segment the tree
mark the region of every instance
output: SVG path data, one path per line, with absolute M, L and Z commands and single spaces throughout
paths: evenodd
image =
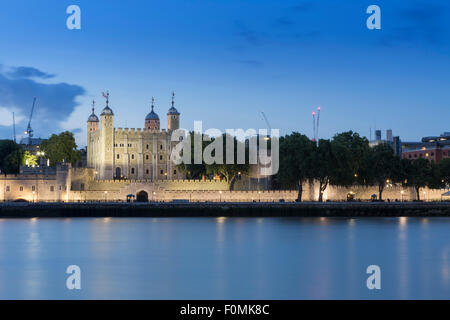
M 20 169 L 20 165 L 22 164 L 24 152 L 20 147 L 19 149 L 15 150 L 5 157 L 4 162 L 4 169 L 3 169 L 5 173 L 15 173 L 13 174 L 19 173 Z
M 404 181 L 405 185 L 414 187 L 417 197 L 418 202 L 420 199 L 420 189 L 427 186 L 430 182 L 431 178 L 431 162 L 424 158 L 420 158 L 412 161 L 407 160 L 402 162 L 404 173 L 403 173 L 406 178 Z
M 22 165 L 31 166 L 35 166 L 39 163 L 37 163 L 37 159 L 36 155 L 31 154 L 29 151 L 25 151 L 23 155 L 21 163 Z
M 368 151 L 366 159 L 365 167 L 361 174 L 365 181 L 365 185 L 374 185 L 378 186 L 379 200 L 382 200 L 382 195 L 385 187 L 388 182 L 397 182 L 401 180 L 400 171 L 400 161 L 399 157 L 395 156 L 392 148 L 388 144 L 384 143 L 378 145 Z
M 277 177 L 279 183 L 285 187 L 295 187 L 298 191 L 297 202 L 302 200 L 303 183 L 308 179 L 313 178 L 313 162 L 314 158 L 313 155 L 315 148 L 315 143 L 306 136 L 297 132 L 290 134 L 280 138 L 280 162 L 279 171 Z
M 0 168 L 2 172 L 7 173 L 18 173 L 21 160 L 16 160 L 21 158 L 21 147 L 17 143 L 12 140 L 0 140 Z M 9 157 L 7 156 L 12 155 Z
M 81 159 L 81 153 L 78 149 L 72 132 L 66 131 L 57 135 L 53 134 L 50 138 L 42 143 L 40 148 L 44 151 L 46 156 L 50 161 L 50 165 L 54 166 L 58 163 L 62 162 L 66 162 L 74 164 Z
M 206 164 L 206 170 L 207 174 L 219 175 L 222 178 L 228 183 L 229 190 L 233 190 L 234 185 L 239 175 L 246 174 L 248 173 L 250 168 L 249 161 L 248 150 L 245 146 L 244 143 L 236 139 L 236 137 L 232 137 L 224 133 L 221 137 L 222 139 L 223 155 L 222 159 L 215 159 L 218 160 L 222 160 L 221 163 L 216 162 L 211 164 Z M 233 163 L 227 163 L 227 150 L 226 146 L 227 140 L 227 136 L 233 143 L 232 155 L 228 155 L 228 158 L 233 159 Z M 238 163 L 238 150 L 242 150 L 242 148 L 245 152 L 244 164 Z M 211 155 L 215 157 L 217 153 L 215 152 L 218 150 L 214 150 Z M 211 140 L 214 142 L 215 138 Z
M 206 166 L 204 162 L 202 156 L 202 164 L 195 164 L 194 157 L 194 143 L 195 137 L 202 139 L 202 151 L 201 149 L 202 155 L 205 145 L 206 145 L 202 138 L 203 134 L 192 132 L 189 133 L 190 137 L 190 142 L 191 152 L 190 163 L 182 163 L 177 166 L 180 172 L 184 173 L 188 179 L 201 179 L 206 173 Z M 180 156 L 184 156 L 182 152 Z
M 312 166 L 313 164 L 313 178 L 319 182 L 319 194 L 318 201 L 321 202 L 323 201 L 323 194 L 328 186 L 333 174 L 333 170 L 335 161 L 334 158 L 334 154 L 332 150 L 332 145 L 330 140 L 324 140 L 320 139 L 318 145 L 315 149 L 313 153 Z
M 446 158 L 442 160 L 441 160 L 437 166 L 438 170 L 438 178 L 440 181 L 443 187 L 447 187 L 450 186 L 450 158 Z
M 360 171 L 363 170 L 365 161 L 370 148 L 367 138 L 361 136 L 357 133 L 350 131 L 334 135 L 331 142 L 334 159 L 333 174 L 330 181 L 331 184 L 341 186 L 347 187 L 352 185 L 359 180 L 361 176 Z

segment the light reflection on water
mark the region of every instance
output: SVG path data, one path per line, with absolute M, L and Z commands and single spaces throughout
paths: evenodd
M 151 218 L 13 219 L 0 219 L 0 299 L 69 299 L 73 298 L 102 299 L 319 299 L 407 299 L 435 298 L 445 299 L 450 297 L 450 244 L 449 235 L 450 219 L 444 218 L 296 218 Z M 80 265 L 82 272 L 82 291 L 70 291 L 65 288 L 66 267 L 73 264 Z M 372 264 L 380 265 L 382 274 L 382 291 L 371 291 L 366 288 L 366 267 Z

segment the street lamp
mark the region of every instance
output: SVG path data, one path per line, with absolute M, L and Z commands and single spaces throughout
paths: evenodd
M 222 191 L 219 191 L 220 198 L 219 202 L 223 202 L 221 200 Z
M 108 191 L 104 191 L 105 197 L 105 202 L 107 202 L 107 195 Z
M 400 191 L 401 195 L 401 202 L 403 202 L 404 191 L 402 190 Z

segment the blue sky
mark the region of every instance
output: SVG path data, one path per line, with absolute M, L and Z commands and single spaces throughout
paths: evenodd
M 176 106 L 181 113 L 181 125 L 191 130 L 194 120 L 203 120 L 203 128 L 266 128 L 260 112 L 264 110 L 273 128 L 280 128 L 283 135 L 295 130 L 312 136 L 311 112 L 318 106 L 322 106 L 320 136 L 327 138 L 340 131 L 353 130 L 369 137 L 370 128 L 391 129 L 404 140 L 417 140 L 424 136 L 450 131 L 448 120 L 450 116 L 450 28 L 448 24 L 450 4 L 445 1 L 353 1 L 326 0 L 318 1 L 232 0 L 222 1 L 202 0 L 126 1 L 0 0 L 0 138 L 12 137 L 12 110 L 16 112 L 18 133 L 24 132 L 33 97 L 39 97 L 32 125 L 36 136 L 47 137 L 50 133 L 68 129 L 75 131 L 79 146 L 85 146 L 85 126 L 93 98 L 97 100 L 97 115 L 104 104 L 100 93 L 109 89 L 117 127 L 143 127 L 145 115 L 150 111 L 151 96 L 156 98 L 156 110 L 164 127 L 172 89 L 176 94 Z M 382 30 L 367 30 L 365 9 L 373 3 L 381 7 Z M 81 30 L 67 30 L 65 9 L 73 3 L 81 7 Z

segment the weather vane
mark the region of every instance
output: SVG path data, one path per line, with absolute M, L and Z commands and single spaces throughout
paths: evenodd
M 103 92 L 102 93 L 103 97 L 106 98 L 106 104 L 108 107 L 109 103 L 109 91 L 107 91 L 106 94 Z

